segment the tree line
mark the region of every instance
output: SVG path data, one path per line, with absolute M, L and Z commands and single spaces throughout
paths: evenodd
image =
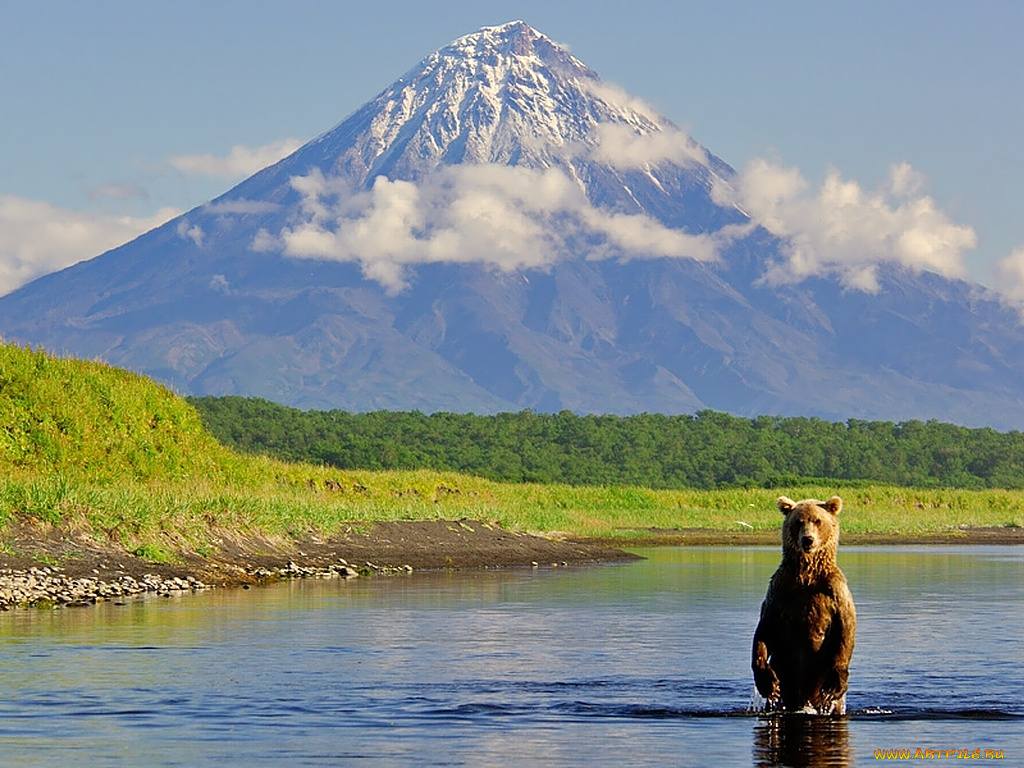
M 917 487 L 1024 488 L 1024 434 L 1017 431 L 1002 433 L 989 428 L 967 428 L 940 422 L 828 421 L 816 418 L 762 416 L 750 419 L 707 410 L 688 415 L 578 415 L 567 410 L 553 415 L 526 411 L 485 416 L 457 413 L 304 411 L 258 399 L 229 396 L 190 398 L 210 431 L 223 443 L 242 452 L 264 454 L 285 460 L 321 463 L 344 469 L 428 469 L 464 472 L 498 481 L 603 485 L 631 485 L 655 488 L 775 487 L 809 481 L 864 481 Z

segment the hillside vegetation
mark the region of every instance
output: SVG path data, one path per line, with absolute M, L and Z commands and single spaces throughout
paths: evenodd
M 167 389 L 131 373 L 94 362 L 56 358 L 41 352 L 10 345 L 0 345 L 0 465 L 7 474 L 28 472 L 79 477 L 101 484 L 117 481 L 181 480 L 191 476 L 216 476 L 229 453 L 208 433 L 195 409 Z
M 151 380 L 97 363 L 60 358 L 14 346 L 0 344 L 0 527 L 29 520 L 90 536 L 95 540 L 159 559 L 174 558 L 178 552 L 213 553 L 229 535 L 299 538 L 382 521 L 471 518 L 513 529 L 598 537 L 630 537 L 652 529 L 775 530 L 780 522 L 774 506 L 775 489 L 660 490 L 612 485 L 583 487 L 566 484 L 509 484 L 455 472 L 347 470 L 238 454 L 220 445 L 205 429 L 194 406 Z M 823 497 L 838 491 L 847 498 L 845 531 L 920 532 L 949 530 L 957 526 L 1024 525 L 1024 494 L 1012 491 L 910 490 L 889 486 L 825 484 L 784 487 L 786 495 Z
M 262 400 L 236 397 L 191 398 L 213 433 L 224 443 L 241 451 L 350 469 L 428 469 L 465 472 L 501 482 L 566 483 L 576 485 L 631 485 L 656 488 L 776 487 L 810 483 L 865 482 L 932 488 L 1024 488 L 1024 433 L 1001 433 L 991 429 L 970 429 L 946 423 L 911 421 L 901 423 L 855 420 L 839 423 L 813 418 L 764 416 L 751 419 L 710 411 L 674 416 L 643 414 L 629 417 L 524 412 L 482 416 L 455 413 L 302 411 Z

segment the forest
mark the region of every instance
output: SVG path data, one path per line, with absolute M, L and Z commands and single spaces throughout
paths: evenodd
M 525 411 L 487 416 L 457 413 L 304 411 L 259 399 L 230 396 L 189 398 L 214 436 L 226 445 L 242 452 L 350 469 L 428 469 L 468 473 L 496 481 L 637 486 L 659 489 L 750 487 L 768 488 L 811 482 L 871 482 L 923 488 L 1024 488 L 1024 433 L 1002 433 L 989 428 L 968 428 L 940 422 L 827 421 L 818 418 L 765 416 L 744 418 L 707 410 L 688 415 L 578 415 L 569 411 L 552 414 Z

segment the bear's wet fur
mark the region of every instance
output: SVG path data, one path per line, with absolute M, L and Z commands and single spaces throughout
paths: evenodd
M 783 496 L 776 503 L 785 517 L 782 530 L 782 562 L 771 578 L 753 640 L 752 667 L 757 690 L 767 701 L 768 709 L 825 714 L 844 714 L 850 662 L 854 646 L 856 623 L 854 603 L 845 578 L 836 563 L 842 501 L 837 495 L 824 502 L 811 499 L 796 502 Z

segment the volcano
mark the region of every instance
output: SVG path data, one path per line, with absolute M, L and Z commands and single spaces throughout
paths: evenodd
M 783 282 L 766 279 L 784 256 L 786 241 L 757 224 L 730 193 L 737 172 L 646 104 L 605 81 L 558 44 L 519 21 L 476 31 L 433 53 L 335 127 L 217 198 L 118 248 L 22 287 L 0 299 L 0 331 L 5 339 L 140 371 L 186 394 L 256 396 L 300 408 L 363 411 L 381 409 L 491 413 L 525 409 L 587 413 L 690 412 L 707 408 L 742 415 L 800 415 L 834 419 L 933 419 L 1002 428 L 1024 428 L 1024 336 L 1016 313 L 966 281 L 893 264 L 876 267 L 870 292 L 823 274 Z

